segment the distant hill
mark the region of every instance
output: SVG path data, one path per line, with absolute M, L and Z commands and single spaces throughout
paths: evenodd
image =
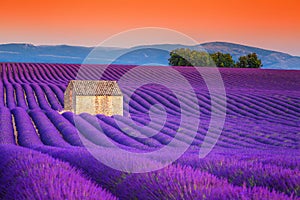
M 236 61 L 239 56 L 254 52 L 262 59 L 263 64 L 263 68 L 274 69 L 300 69 L 300 57 L 291 55 L 284 53 L 253 47 L 243 45 L 224 42 L 211 42 L 192 46 L 188 46 L 177 44 L 168 44 L 150 45 L 138 46 L 130 48 L 98 47 L 95 49 L 91 47 L 61 45 L 51 46 L 45 45 L 35 46 L 31 44 L 0 44 L 0 62 L 30 62 L 53 63 L 96 63 L 105 64 L 109 63 L 122 64 L 145 65 L 168 65 L 169 51 L 178 48 L 189 48 L 199 50 L 205 50 L 210 53 L 219 51 L 225 53 L 230 53 Z

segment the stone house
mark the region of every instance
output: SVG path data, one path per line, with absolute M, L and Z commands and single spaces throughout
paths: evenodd
M 89 80 L 71 80 L 69 83 L 67 88 L 64 94 L 64 110 L 74 112 L 75 114 L 79 114 L 84 112 L 89 113 L 93 115 L 98 114 L 103 114 L 108 116 L 117 115 L 123 115 L 123 95 L 116 81 Z

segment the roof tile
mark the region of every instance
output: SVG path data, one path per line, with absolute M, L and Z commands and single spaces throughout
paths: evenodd
M 93 80 L 92 80 L 71 80 L 68 86 L 73 86 L 75 95 L 82 96 L 121 96 L 123 95 L 116 81 Z

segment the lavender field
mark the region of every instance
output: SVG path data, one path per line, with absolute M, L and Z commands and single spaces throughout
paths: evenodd
M 134 72 L 135 66 L 115 65 L 108 66 L 100 76 L 97 70 L 105 67 L 100 65 L 81 66 L 73 64 L 0 63 L 1 78 L 0 89 L 0 199 L 164 199 L 278 199 L 300 199 L 300 71 L 286 70 L 240 69 L 218 68 L 224 83 L 226 98 L 218 94 L 211 94 L 202 75 L 212 78 L 216 75 L 208 68 L 200 68 L 202 76 L 192 67 L 171 67 L 177 72 L 182 75 L 192 88 L 194 94 L 191 94 L 177 77 L 164 72 L 169 67 L 161 66 L 144 66 Z M 128 105 L 129 110 L 124 110 L 124 116 L 91 115 L 87 113 L 76 115 L 71 112 L 63 112 L 64 104 L 64 93 L 69 81 L 80 78 L 89 79 L 117 80 L 124 95 L 124 104 Z M 126 158 L 115 154 L 111 144 L 129 152 L 143 153 L 156 151 L 169 144 L 176 150 L 185 145 L 189 145 L 188 149 L 172 164 L 157 170 L 144 173 L 134 173 L 117 170 L 97 160 L 87 148 L 101 147 L 103 156 L 107 160 L 111 154 L 117 167 Z M 217 130 L 209 131 L 212 117 L 219 119 L 225 116 L 224 126 Z M 166 160 L 152 156 L 146 161 L 149 166 L 163 165 L 170 155 L 162 155 Z M 204 159 L 198 157 L 205 140 L 206 145 L 217 143 Z M 160 109 L 156 106 L 150 118 L 149 109 L 154 105 L 160 105 L 166 113 L 166 119 L 161 128 Z M 153 84 L 146 84 L 136 89 L 136 87 L 145 81 L 145 76 L 151 77 Z M 136 137 L 127 133 L 132 129 L 145 137 Z M 131 166 L 136 167 L 142 162 L 137 159 Z M 122 78 L 131 72 L 130 79 Z M 216 109 L 212 112 L 212 101 Z M 186 116 L 187 120 L 182 120 L 182 115 Z

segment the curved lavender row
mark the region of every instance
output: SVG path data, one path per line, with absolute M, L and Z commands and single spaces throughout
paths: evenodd
M 250 116 L 259 119 L 257 118 L 261 118 L 274 119 L 278 119 L 278 115 L 280 115 L 280 117 L 281 118 L 286 119 L 295 118 L 295 116 L 294 115 L 290 115 L 285 113 L 284 116 L 279 114 L 282 113 L 282 109 L 279 113 L 276 109 L 275 111 L 274 109 L 276 105 L 269 102 L 273 99 L 272 98 L 268 98 L 266 102 L 261 103 L 260 101 L 256 100 L 255 103 L 248 103 L 253 101 L 249 100 L 244 100 L 244 96 L 242 101 L 238 98 L 234 98 L 230 99 L 230 95 L 229 94 L 227 99 L 231 109 L 232 108 L 236 111 L 234 112 L 239 112 L 239 110 L 243 110 L 243 112 L 248 114 L 248 116 Z
M 11 65 L 11 63 L 7 63 L 7 79 L 10 83 L 14 84 L 12 83 L 15 83 L 15 80 L 12 72 L 13 72 L 14 65 Z
M 28 83 L 33 83 L 34 81 L 31 77 L 29 71 L 31 70 L 29 68 L 31 67 L 27 64 L 23 64 L 22 62 L 22 66 L 24 70 L 23 69 L 25 79 L 26 79 Z
M 71 122 L 82 135 L 83 136 L 90 141 L 95 144 L 101 146 L 109 147 L 112 144 L 108 141 L 107 137 L 104 132 L 101 131 L 103 130 L 99 130 L 88 122 L 83 118 L 80 116 L 73 114 L 75 113 L 70 112 L 66 112 L 62 114 L 65 118 Z
M 195 110 L 200 108 L 199 102 L 195 102 L 193 99 L 189 99 L 187 94 L 182 94 L 179 89 L 176 92 L 181 95 L 180 96 L 176 96 L 173 94 L 163 90 L 159 91 L 155 90 L 155 88 L 149 88 L 148 90 L 147 88 L 148 95 L 155 95 L 157 99 L 164 101 L 169 104 L 173 105 L 180 108 L 180 112 L 188 113 L 192 114 Z M 208 110 L 207 108 L 210 106 L 210 102 L 208 100 L 204 106 L 202 106 Z M 206 112 L 206 114 L 210 114 L 208 113 Z
M 32 148 L 34 147 L 43 145 L 35 129 L 29 116 L 26 111 L 22 108 L 17 107 L 11 111 L 14 117 L 16 126 L 17 134 L 17 140 L 19 145 L 26 147 Z
M 56 74 L 60 75 L 60 76 L 63 81 L 67 81 L 70 80 L 71 76 L 70 78 L 69 75 L 65 72 L 64 68 L 59 65 L 55 64 L 53 65 L 52 66 L 52 67 L 56 73 Z
M 227 181 L 216 178 L 214 175 L 187 167 L 174 166 L 170 166 L 151 173 L 146 173 L 139 175 L 133 174 L 128 177 L 120 184 L 118 192 L 121 194 L 120 199 L 146 199 L 150 200 L 158 198 L 159 199 L 220 199 L 279 199 L 293 199 L 286 196 L 273 191 L 271 192 L 264 188 L 259 187 L 255 187 L 251 189 L 248 189 L 244 187 L 238 187 L 230 185 Z
M 222 149 L 212 152 L 213 154 L 212 155 L 216 154 L 215 156 L 219 155 L 226 156 L 233 158 L 232 157 L 238 161 L 244 161 L 255 162 L 272 165 L 276 166 L 293 170 L 295 169 L 299 171 L 300 171 L 300 155 L 298 150 L 286 149 L 275 149 L 272 148 L 268 149 L 261 150 L 257 149 L 241 149 L 237 150 L 227 149 Z
M 282 101 L 275 100 L 272 98 L 265 99 L 265 98 L 261 96 L 251 95 L 252 96 L 246 95 L 241 96 L 245 102 L 246 99 L 254 109 L 258 109 L 262 111 L 264 110 L 268 112 L 269 112 L 268 115 L 270 115 L 270 111 L 272 114 L 273 112 L 273 116 L 276 116 L 281 115 L 283 110 L 287 108 L 282 109 L 284 108 L 280 106 L 277 105 Z M 290 111 L 292 115 L 289 114 L 288 116 L 293 118 L 296 116 L 294 116 L 295 114 L 298 115 L 298 113 L 294 111 L 290 110 L 288 111 Z M 235 101 L 237 98 L 241 98 L 240 94 L 239 96 L 235 95 Z M 271 102 L 274 101 L 274 103 Z M 286 112 L 285 115 L 287 114 Z
M 62 83 L 58 85 L 57 86 L 64 92 L 66 89 L 68 85 L 68 82 L 64 83 Z
M 78 149 L 74 150 L 68 149 L 62 150 L 54 148 L 41 147 L 37 149 L 54 157 L 68 162 L 72 165 L 82 170 L 95 181 L 105 188 L 110 190 L 115 195 L 122 199 L 175 199 L 173 200 L 182 199 L 235 199 L 292 199 L 294 198 L 275 192 L 276 191 L 271 192 L 266 189 L 259 187 L 255 187 L 251 189 L 231 185 L 227 181 L 219 179 L 208 173 L 199 171 L 188 167 L 172 166 L 153 172 L 137 174 L 130 174 L 107 167 L 93 157 L 84 149 Z M 105 153 L 109 153 L 108 149 Z M 139 160 L 135 161 L 139 164 Z M 121 157 L 118 159 L 125 159 Z M 154 161 L 152 164 L 156 164 Z
M 49 86 L 45 84 L 42 84 L 40 85 L 44 92 L 50 104 L 52 109 L 60 111 L 63 109 L 62 107 L 55 96 L 53 92 L 49 87 Z
M 52 84 L 48 84 L 48 85 L 54 93 L 62 106 L 64 106 L 64 94 L 62 90 L 57 86 Z
M 15 144 L 14 132 L 12 120 L 12 117 L 9 109 L 5 107 L 0 107 L 0 144 Z
M 39 85 L 34 83 L 35 84 L 32 84 L 30 85 L 34 91 L 38 100 L 39 105 L 41 109 L 46 110 L 50 110 L 51 108 L 48 101 L 46 100 L 45 95 L 43 91 L 40 87 Z
M 158 129 L 152 129 L 150 126 L 148 129 L 144 129 L 144 132 L 142 134 L 146 135 L 146 136 L 154 134 L 152 133 L 157 133 L 150 138 L 153 138 L 162 144 L 167 145 L 173 138 L 167 135 L 160 133 Z M 106 117 L 102 115 L 97 115 L 97 117 L 106 123 L 113 127 L 118 127 L 114 119 L 109 117 Z M 141 117 L 140 122 L 142 121 L 144 122 L 149 120 L 142 118 Z M 117 117 L 116 115 L 116 119 L 120 119 Z M 137 129 L 138 131 L 140 130 L 138 129 Z
M 33 71 L 35 71 L 34 68 L 34 64 L 32 63 L 27 64 L 29 65 L 28 71 L 29 73 L 29 75 L 31 79 L 32 80 L 36 83 L 40 82 L 39 81 L 36 76 L 35 72 Z
M 62 69 L 58 69 L 58 68 L 57 64 L 53 64 L 50 70 L 53 70 L 53 73 L 58 77 L 60 78 L 55 78 L 62 81 L 63 82 L 69 81 L 68 80 L 65 75 L 63 70 Z
M 53 73 L 50 69 L 52 67 L 52 63 L 51 65 L 49 64 L 43 64 L 42 67 L 43 67 L 43 71 L 45 71 L 45 75 L 51 80 L 58 82 L 60 82 L 60 80 L 55 77 Z
M 26 103 L 23 89 L 21 85 L 19 84 L 14 84 L 13 86 L 15 90 L 16 94 L 17 102 L 17 106 L 20 107 L 25 108 L 23 109 L 28 109 L 28 107 Z
M 66 142 L 56 128 L 51 122 L 45 114 L 40 110 L 33 110 L 29 112 L 29 113 L 35 124 L 41 139 L 44 144 L 52 146 L 61 147 L 71 147 L 71 145 Z
M 65 65 L 65 69 L 72 78 L 73 79 L 75 79 L 79 69 L 80 69 L 81 65 L 79 64 L 72 64 L 68 65 Z
M 150 139 L 154 139 L 162 144 L 167 144 L 174 139 L 175 135 L 178 140 L 178 145 L 183 142 L 190 144 L 193 137 L 192 145 L 200 146 L 206 133 L 206 131 L 203 131 L 203 134 L 194 134 L 187 125 L 181 124 L 180 129 L 178 126 L 178 122 L 176 122 L 176 118 L 170 119 L 165 123 L 163 129 L 161 126 L 161 119 L 152 118 L 151 126 L 148 125 L 148 120 L 142 117 L 135 119 L 135 120 L 142 124 L 147 125 L 147 127 L 140 127 L 132 123 L 132 121 L 126 117 L 118 116 L 114 116 L 114 119 L 118 121 L 118 125 L 121 125 L 121 127 L 125 127 L 127 132 L 133 129 L 139 131 L 145 136 L 150 135 L 154 135 L 149 138 L 134 138 L 134 139 L 146 144 L 148 144 L 144 142 L 149 142 Z M 235 142 L 234 140 L 230 140 L 230 138 L 224 138 L 222 135 L 219 141 L 218 140 L 217 146 L 232 147 L 227 143 L 231 142 Z M 100 118 L 113 127 L 117 127 L 117 125 L 112 118 L 104 117 Z M 239 144 L 245 147 L 250 145 L 241 143 Z M 223 139 L 226 139 L 226 142 L 222 142 Z M 97 115 L 100 116 L 102 115 Z
M 245 183 L 247 187 L 261 186 L 269 188 L 271 190 L 275 189 L 276 191 L 283 192 L 289 195 L 293 194 L 300 197 L 300 190 L 299 186 L 300 180 L 300 171 L 296 170 L 286 169 L 276 166 L 267 164 L 263 164 L 260 162 L 252 162 L 240 160 L 236 159 L 232 156 L 228 158 L 228 157 L 217 155 L 211 155 L 205 159 L 201 159 L 196 155 L 188 155 L 176 161 L 182 165 L 186 165 L 191 166 L 194 168 L 203 170 L 215 175 L 221 178 L 225 178 L 232 184 L 241 186 Z
M 3 104 L 5 104 L 4 101 L 5 103 L 4 98 L 4 86 L 2 80 L 1 81 L 2 72 L 0 72 L 0 107 L 6 106 Z
M 139 123 L 147 125 L 147 129 L 142 129 L 150 131 L 150 134 L 153 134 L 153 132 L 158 133 L 155 135 L 151 137 L 154 138 L 158 141 L 159 141 L 163 144 L 167 144 L 173 139 L 176 134 L 178 134 L 177 137 L 182 139 L 184 141 L 179 141 L 182 142 L 187 141 L 189 144 L 192 137 L 194 139 L 192 142 L 193 145 L 200 145 L 202 142 L 207 130 L 204 130 L 202 134 L 199 129 L 198 134 L 194 135 L 196 134 L 189 129 L 193 130 L 195 128 L 191 128 L 190 129 L 190 125 L 184 124 L 180 124 L 180 129 L 178 126 L 178 122 L 176 122 L 177 118 L 171 119 L 173 118 L 171 118 L 165 123 L 163 128 L 158 132 L 158 129 L 162 128 L 157 124 L 161 124 L 161 119 L 152 118 L 152 122 L 151 126 L 148 126 L 148 120 L 144 118 L 140 117 L 141 118 L 135 118 L 134 120 L 139 122 Z M 127 120 L 126 118 L 122 118 L 122 119 L 125 123 Z M 220 145 L 220 140 L 216 145 Z M 171 123 L 172 119 L 175 121 Z
M 130 137 L 131 140 L 134 140 L 144 144 L 145 144 L 149 143 L 144 140 L 146 140 L 149 138 L 143 139 L 139 139 L 132 136 L 127 135 L 127 133 L 123 131 L 131 131 L 129 130 L 130 129 L 122 131 L 118 125 L 113 118 L 98 114 L 97 117 L 99 120 L 100 125 L 101 123 L 101 127 L 108 129 L 107 133 L 108 132 L 109 133 L 109 128 L 105 128 L 108 127 L 110 127 L 109 126 L 117 130 L 120 134 L 124 134 L 126 137 Z M 155 143 L 158 144 L 160 147 L 161 145 L 162 144 L 166 144 L 170 141 L 164 141 L 168 139 L 165 139 L 159 136 L 155 135 L 154 137 L 150 137 L 149 139 L 154 139 L 160 143 Z M 148 136 L 154 133 L 158 133 L 158 131 L 156 130 L 146 130 L 142 133 L 143 132 L 139 132 L 143 135 Z M 117 140 L 122 141 L 122 137 Z M 118 116 L 115 116 L 117 120 L 118 118 L 119 120 Z M 122 125 L 121 121 L 119 121 L 120 125 Z M 139 131 L 138 129 L 135 130 Z M 122 118 L 124 117 L 119 117 Z M 127 127 L 125 128 L 127 129 Z
M 72 124 L 65 118 L 60 114 L 55 111 L 47 111 L 46 114 L 47 116 L 59 131 L 63 136 L 63 137 L 66 141 L 72 145 L 77 146 L 83 146 L 82 142 L 78 134 L 78 130 L 75 128 L 73 124 Z
M 266 105 L 269 100 L 269 103 L 273 105 L 276 108 L 282 112 L 283 111 L 288 110 L 290 114 L 293 114 L 288 116 L 294 117 L 298 117 L 300 116 L 299 113 L 300 110 L 298 106 L 297 105 L 293 105 L 286 102 L 287 101 L 277 100 L 276 98 L 266 99 L 265 97 L 261 97 L 261 98 Z
M 54 83 L 55 85 L 56 81 L 54 80 L 49 79 L 49 77 L 48 77 L 46 72 L 43 66 L 45 65 L 43 64 L 37 64 L 38 66 L 37 65 L 35 72 L 36 70 L 37 75 L 38 73 L 40 77 L 40 81 L 47 84 L 52 84 Z
M 7 83 L 5 83 L 6 97 L 6 101 L 8 108 L 12 109 L 16 107 L 16 104 L 14 96 L 14 89 L 12 85 L 13 84 Z
M 28 105 L 30 109 L 34 109 L 39 108 L 39 105 L 38 104 L 32 88 L 31 89 L 30 85 L 26 84 L 22 84 L 23 89 L 24 89 Z
M 132 96 L 129 102 L 127 102 L 129 106 L 129 111 L 130 115 L 132 113 L 147 113 L 147 111 L 150 110 L 145 107 L 151 107 L 147 105 L 151 105 L 147 101 L 139 97 L 138 98 L 137 95 L 133 96 Z
M 158 103 L 163 105 L 164 106 L 166 110 L 171 110 L 174 115 L 175 115 L 181 112 L 180 111 L 179 105 L 176 105 L 180 102 L 177 102 L 177 104 L 170 104 L 170 102 L 164 98 L 162 96 L 155 93 L 153 93 L 149 91 L 147 91 L 148 89 L 148 87 L 144 86 L 146 87 L 142 87 L 140 90 L 136 90 L 134 94 L 136 94 L 140 96 L 143 99 L 147 100 L 150 104 L 151 105 Z
M 15 83 L 15 81 L 13 77 L 12 71 L 14 67 L 12 66 L 15 66 L 10 63 L 4 63 L 2 69 L 2 76 L 4 83 Z
M 31 73 L 29 73 L 33 78 L 34 76 L 34 83 L 41 83 L 43 80 L 39 73 L 38 66 L 36 63 L 32 63 L 28 64 L 30 65 L 32 70 L 28 71 Z
M 168 144 L 170 145 L 183 146 L 185 142 L 188 144 L 190 144 L 193 137 L 189 137 L 189 136 L 181 134 L 176 136 L 176 138 L 174 138 L 177 132 L 170 129 L 166 127 L 167 121 L 164 123 L 162 128 L 160 124 L 156 126 L 153 122 L 151 126 L 147 125 L 147 127 L 143 127 L 137 126 L 131 123 L 132 121 L 129 119 L 125 117 L 119 116 L 114 116 L 114 118 L 104 118 L 103 120 L 113 126 L 116 127 L 117 125 L 115 121 L 116 120 L 118 121 L 118 125 L 120 125 L 123 127 L 130 127 L 134 130 L 138 131 L 143 135 L 147 136 L 148 137 L 144 139 L 142 138 L 133 138 L 142 142 L 146 142 L 149 139 L 154 139 L 160 143 L 161 144 L 166 145 Z M 143 121 L 142 117 L 139 121 L 141 122 Z M 170 144 L 169 143 L 173 140 L 172 144 Z M 150 135 L 151 137 L 148 136 Z
M 22 63 L 15 63 L 13 70 L 14 70 L 15 77 L 17 81 L 17 83 L 21 84 L 25 82 L 26 82 L 26 80 L 24 76 L 23 71 L 21 64 Z
M 96 185 L 92 182 L 84 177 L 82 173 L 72 167 L 67 163 L 55 159 L 47 155 L 34 151 L 19 147 L 7 145 L 0 145 L 0 199 L 13 199 L 17 200 L 30 199 L 112 199 L 110 200 L 116 199 L 113 195 Z
M 219 142 L 216 144 L 219 145 L 220 140 L 226 140 L 229 142 L 233 142 L 237 143 L 242 146 L 247 147 L 257 147 L 257 145 L 266 144 L 271 145 L 275 145 L 277 139 L 280 143 L 278 145 L 282 146 L 286 143 L 283 143 L 283 139 L 281 140 L 279 136 L 273 137 L 270 133 L 274 132 L 274 126 L 277 131 L 286 132 L 287 129 L 288 131 L 287 133 L 295 143 L 290 145 L 296 147 L 298 141 L 299 143 L 299 138 L 296 134 L 298 132 L 299 128 L 286 127 L 286 128 L 276 124 L 276 125 L 270 123 L 262 122 L 259 120 L 250 119 L 252 120 L 249 123 L 250 118 L 246 118 L 247 123 L 242 123 L 244 118 L 240 118 L 241 126 L 236 125 L 235 118 L 233 121 L 228 115 L 226 121 L 221 137 L 220 135 Z M 204 139 L 200 135 L 205 135 L 207 131 L 201 127 L 199 128 L 198 133 L 195 138 L 201 141 Z M 264 134 L 260 135 L 253 134 L 249 134 L 249 130 L 253 130 L 260 131 Z M 175 131 L 177 130 L 169 123 L 165 123 L 165 127 L 170 128 Z M 188 130 L 191 125 L 189 124 L 181 124 L 181 128 L 184 128 Z M 154 125 L 159 122 L 154 118 L 152 121 Z M 202 119 L 202 126 L 209 123 Z M 141 122 L 144 120 L 141 118 L 136 118 L 137 121 Z M 287 135 L 282 134 L 282 137 L 287 137 Z M 171 122 L 176 124 L 177 127 L 177 123 Z M 264 137 L 263 136 L 267 136 L 268 138 Z M 294 135 L 290 133 L 295 133 Z M 252 127 L 255 126 L 255 129 Z M 259 130 L 256 128 L 259 127 Z M 267 125 L 270 124 L 270 126 Z
M 53 64 L 45 64 L 44 66 L 44 70 L 48 71 L 47 72 L 47 74 L 51 80 L 55 80 L 60 82 L 61 81 L 57 74 L 55 73 L 54 72 L 52 68 L 53 68 Z
M 235 96 L 238 94 L 234 94 L 234 95 L 230 93 L 229 95 L 228 93 L 228 100 L 232 102 L 233 103 L 229 103 L 228 106 L 233 106 L 234 110 L 235 112 L 240 113 L 244 106 L 247 105 L 248 102 L 249 101 L 250 103 L 250 100 L 247 100 L 246 102 L 243 95 L 242 97 L 244 101 L 240 101 L 239 98 L 235 98 Z M 248 105 L 252 107 L 251 108 L 245 108 L 250 109 L 250 112 L 254 112 L 255 114 L 256 109 L 254 108 L 264 109 L 265 105 L 268 107 L 269 101 L 269 100 L 271 101 L 274 99 L 268 98 L 267 102 L 262 100 L 263 97 L 260 97 L 254 105 L 252 106 L 249 103 Z M 277 109 L 277 105 L 279 104 L 273 103 L 269 109 L 268 108 L 267 112 L 272 111 L 272 109 Z M 235 109 L 236 108 L 235 106 L 238 105 L 239 103 L 237 102 L 240 102 L 240 106 L 238 107 L 242 109 Z M 266 114 L 262 113 L 259 114 L 263 114 L 263 116 L 271 117 L 272 119 L 272 115 L 270 116 Z M 249 115 L 249 113 L 245 112 L 243 112 L 243 115 Z M 296 117 L 291 115 L 290 117 L 294 118 Z M 229 112 L 232 113 L 232 111 L 230 108 Z M 231 97 L 233 97 L 233 99 L 235 101 L 230 100 L 232 99 Z M 284 111 L 281 108 L 280 112 Z M 251 97 L 255 97 L 251 94 Z M 260 102 L 263 102 L 263 104 L 260 104 Z M 248 96 L 249 96 L 249 94 L 245 95 Z M 296 108 L 295 106 L 294 109 Z M 253 116 L 255 115 L 250 115 Z M 200 101 L 199 103 L 201 103 Z M 282 101 L 281 103 L 283 103 Z M 289 111 L 291 111 L 290 109 Z
M 162 143 L 160 141 L 153 137 L 147 137 L 145 136 L 154 135 L 158 133 L 158 130 L 154 130 L 150 128 L 146 127 L 143 127 L 143 131 L 139 130 L 139 126 L 136 125 L 138 124 L 133 124 L 131 120 L 130 121 L 125 117 L 117 115 L 116 116 L 115 114 L 114 119 L 118 121 L 118 125 L 122 124 L 121 125 L 122 127 L 126 126 L 126 129 L 131 129 L 141 132 L 139 133 L 143 135 L 147 138 L 133 137 L 132 138 L 150 147 L 155 147 L 157 148 L 162 147 Z M 97 117 L 102 119 L 106 117 L 104 116 L 98 115 L 99 116 Z M 140 122 L 139 124 L 141 124 Z
M 67 111 L 68 112 L 64 112 L 63 111 L 62 116 L 66 119 L 72 124 L 75 126 L 75 124 L 74 117 L 75 113 Z
M 289 168 L 293 170 L 296 169 L 299 171 L 300 171 L 300 157 L 292 157 L 288 159 L 286 159 L 285 155 L 278 155 L 280 156 L 276 156 L 265 158 L 261 161 L 263 165 L 264 164 L 270 164 L 275 165 L 280 167 Z
M 59 80 L 60 82 L 64 82 L 66 79 L 62 76 L 60 72 L 56 70 L 55 64 L 52 64 L 51 67 L 48 68 L 50 72 L 55 80 Z M 47 63 L 46 65 L 48 65 Z
M 21 84 L 22 82 L 19 76 L 18 65 L 13 65 L 12 68 L 12 73 L 14 76 L 15 82 Z
M 59 70 L 63 70 L 64 76 L 68 79 L 66 80 L 71 80 L 75 79 L 74 75 L 70 69 L 69 70 L 70 65 L 68 66 L 62 66 L 60 65 L 58 66 Z
M 192 115 L 195 111 L 195 109 L 200 109 L 201 113 L 208 115 L 210 114 L 210 103 L 209 99 L 201 101 L 195 102 L 191 99 L 189 99 L 187 94 L 180 91 L 176 91 L 181 95 L 176 98 L 171 94 L 170 94 L 166 91 L 162 90 L 158 91 L 151 91 L 156 89 L 154 88 L 149 88 L 148 86 L 147 90 L 143 90 L 138 92 L 136 92 L 130 97 L 130 102 L 126 102 L 130 104 L 129 112 L 132 113 L 139 113 L 139 112 L 143 113 L 147 112 L 150 106 L 154 103 L 166 102 L 164 104 L 164 105 L 168 104 L 169 101 L 169 108 L 171 105 L 171 113 L 175 115 L 181 114 Z M 128 93 L 132 90 L 129 88 L 125 88 L 123 92 L 125 93 L 123 94 L 128 96 Z M 178 100 L 177 98 L 181 99 L 180 100 L 180 111 L 183 113 L 179 113 Z M 153 98 L 153 93 L 155 96 L 155 98 Z M 173 103 L 175 107 L 172 107 Z M 176 112 L 172 111 L 176 109 Z M 169 111 L 170 113 L 170 109 L 168 109 Z M 200 116 L 196 116 L 194 117 L 198 117 Z
M 37 74 L 40 73 L 40 76 L 44 77 L 46 79 L 42 79 L 38 82 L 40 83 L 44 83 L 49 84 L 49 83 L 54 84 L 60 84 L 64 82 L 65 81 L 58 80 L 54 78 L 55 79 L 52 79 L 47 76 L 49 74 L 47 73 L 46 72 L 46 68 L 48 71 L 47 67 L 48 68 L 45 63 L 41 64 L 37 63 L 39 64 L 35 64 L 35 71 Z M 49 67 L 53 67 L 55 66 L 51 66 Z M 59 70 L 61 71 L 64 69 Z
M 290 136 L 292 132 L 297 133 L 297 129 L 293 129 L 287 126 L 282 126 L 275 124 L 265 122 L 260 120 L 256 120 L 247 118 L 239 118 L 240 124 L 236 125 L 236 118 L 232 118 L 228 115 L 220 139 L 225 138 L 223 139 L 233 138 L 236 140 L 232 142 L 242 145 L 244 140 L 247 147 L 251 144 L 251 146 L 257 148 L 264 144 L 273 146 L 275 145 L 282 146 L 286 144 L 281 139 L 280 142 L 275 141 L 281 138 L 278 135 L 274 139 L 271 134 L 275 132 L 279 132 L 284 133 L 287 129 Z M 181 125 L 187 128 L 190 125 Z M 295 137 L 295 142 L 299 141 L 299 136 L 297 140 Z M 287 137 L 287 135 L 282 134 L 282 137 Z M 255 132 L 261 132 L 260 136 Z M 207 130 L 203 130 L 204 135 Z M 297 145 L 296 143 L 292 146 L 296 147 Z M 248 132 L 252 129 L 252 133 Z M 202 131 L 198 133 L 202 133 Z
M 102 75 L 101 79 L 106 80 L 118 80 L 126 73 L 130 70 L 134 68 L 136 66 L 132 66 L 128 65 L 125 67 L 121 66 L 123 67 L 120 67 L 120 69 L 118 65 L 110 64 L 106 69 Z M 118 70 L 115 69 L 118 68 Z
M 54 79 L 56 78 L 51 77 L 51 73 L 50 73 L 48 68 L 50 67 L 52 67 L 47 64 L 43 63 L 44 64 L 39 64 L 39 68 L 38 70 L 40 71 L 41 75 L 42 76 L 46 79 L 43 79 L 47 81 L 44 83 L 51 84 L 61 84 L 61 81 Z
M 179 111 L 177 107 L 173 107 L 166 104 L 166 102 L 161 102 L 157 99 L 152 96 L 148 95 L 145 95 L 145 92 L 138 92 L 138 90 L 134 92 L 130 98 L 131 98 L 129 105 L 132 106 L 131 103 L 131 101 L 141 101 L 144 103 L 140 103 L 147 109 L 145 110 L 149 110 L 150 106 L 151 106 L 158 103 L 163 105 L 166 110 L 166 112 L 169 114 L 176 115 L 180 112 Z M 140 97 L 137 97 L 138 96 Z
M 169 123 L 170 125 L 170 119 L 167 119 L 163 127 L 161 128 L 160 133 L 166 137 L 173 138 L 176 136 L 176 138 L 178 141 L 190 144 L 194 137 L 192 137 L 196 134 L 194 134 L 187 129 L 181 126 L 173 124 L 176 127 L 172 127 L 175 129 L 170 128 Z M 162 123 L 158 121 L 160 120 L 159 118 L 157 122 L 155 119 L 155 117 L 152 121 L 151 126 L 148 127 L 151 128 L 155 130 L 159 130 L 160 126 L 158 124 Z M 193 120 L 193 118 L 189 118 L 192 120 Z M 175 119 L 176 121 L 176 118 Z
M 22 80 L 22 83 L 27 83 L 27 80 L 24 74 L 24 72 L 23 63 L 17 63 L 17 67 L 16 67 L 18 71 L 18 75 L 21 82 Z
M 107 125 L 107 124 L 100 120 L 96 117 L 86 113 L 84 113 L 80 115 L 87 123 L 95 129 L 105 134 L 105 137 L 109 138 L 114 141 L 117 143 L 115 144 L 119 144 L 127 146 L 132 147 L 139 149 L 143 149 L 147 148 L 147 147 L 135 140 L 131 138 L 126 135 L 124 135 L 121 131 L 116 128 L 112 126 Z M 77 126 L 81 123 L 77 123 L 76 121 L 76 126 Z

